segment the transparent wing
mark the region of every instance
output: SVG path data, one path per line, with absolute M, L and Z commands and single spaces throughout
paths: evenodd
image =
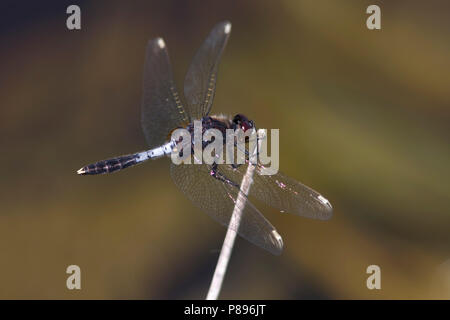
M 162 37 L 148 41 L 144 70 L 143 81 L 143 93 L 141 115 L 141 122 L 145 137 L 150 147 L 162 145 L 166 141 L 169 134 L 173 129 L 188 122 L 188 118 L 183 107 L 172 77 L 172 72 L 167 49 Z
M 326 220 L 332 217 L 332 207 L 328 200 L 317 192 L 292 178 L 287 176 L 280 172 L 274 175 L 261 175 L 263 166 L 258 163 L 253 179 L 253 183 L 250 189 L 249 197 L 253 197 L 252 196 L 281 211 L 290 213 L 305 217 Z M 228 177 L 232 180 L 242 176 L 246 172 L 248 164 L 244 164 L 235 169 L 228 165 L 223 165 L 219 166 L 224 175 Z
M 209 113 L 212 106 L 215 90 L 217 78 L 218 67 L 220 59 L 227 42 L 231 29 L 231 22 L 225 21 L 216 25 L 205 40 L 197 52 L 189 68 L 185 79 L 184 88 L 184 94 L 187 101 L 187 109 L 190 116 L 190 120 L 200 119 Z
M 181 190 L 194 204 L 205 212 L 222 225 L 227 226 L 229 225 L 239 190 L 233 186 L 218 180 L 210 175 L 210 166 L 205 164 L 175 165 L 171 163 L 170 173 L 175 183 Z M 246 201 L 240 226 L 230 225 L 230 228 L 238 232 L 239 235 L 251 242 L 277 255 L 281 253 L 283 245 L 281 238 L 269 221 L 248 201 Z

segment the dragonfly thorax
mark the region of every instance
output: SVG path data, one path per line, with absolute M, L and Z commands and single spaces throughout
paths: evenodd
M 244 132 L 250 129 L 255 128 L 253 120 L 249 120 L 246 116 L 242 114 L 238 114 L 233 117 L 226 115 L 221 114 L 217 115 L 206 116 L 201 119 L 202 125 L 202 133 L 209 129 L 216 129 L 220 130 L 233 129 L 233 130 L 242 129 Z M 193 132 L 194 128 L 194 123 L 190 123 L 187 127 L 188 132 Z
M 241 129 L 245 132 L 256 127 L 254 127 L 254 122 L 242 114 L 238 114 L 233 117 L 221 114 L 217 115 L 206 116 L 201 119 L 201 130 L 202 137 L 208 129 L 215 129 L 220 131 L 224 139 L 225 144 L 225 138 L 227 134 L 226 130 L 229 129 L 233 130 L 237 130 Z M 195 122 L 189 124 L 186 128 L 191 135 L 192 139 L 192 142 L 194 142 Z

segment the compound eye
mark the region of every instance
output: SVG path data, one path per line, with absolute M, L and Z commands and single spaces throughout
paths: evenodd
M 242 123 L 241 126 L 244 132 L 248 131 L 247 130 L 252 128 L 252 127 L 251 123 L 250 123 L 246 121 Z

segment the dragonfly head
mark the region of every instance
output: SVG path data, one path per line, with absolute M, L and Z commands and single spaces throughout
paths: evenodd
M 238 114 L 234 116 L 233 121 L 234 129 L 241 129 L 245 132 L 250 129 L 251 129 L 255 128 L 254 123 L 253 121 L 248 119 L 245 115 L 241 114 Z

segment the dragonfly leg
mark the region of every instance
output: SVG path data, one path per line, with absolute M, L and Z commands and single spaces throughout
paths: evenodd
M 217 170 L 218 168 L 216 163 L 213 163 L 212 167 L 211 168 L 210 175 L 218 180 L 233 186 L 239 188 L 239 185 L 229 179 Z
M 245 156 L 250 157 L 250 154 L 248 150 L 246 149 L 243 150 L 241 149 L 245 154 Z M 237 142 L 234 142 L 234 145 L 237 149 L 238 147 L 238 146 Z M 259 156 L 259 150 L 260 149 L 256 150 L 256 155 Z

